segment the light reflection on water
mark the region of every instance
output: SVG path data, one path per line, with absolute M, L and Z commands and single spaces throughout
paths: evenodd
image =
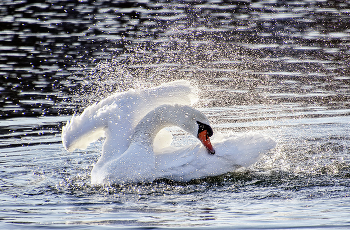
M 349 181 L 350 175 L 349 140 L 349 92 L 349 4 L 341 1 L 322 1 L 276 2 L 272 1 L 225 3 L 216 2 L 178 3 L 129 2 L 119 3 L 98 1 L 92 2 L 32 4 L 8 1 L 0 4 L 0 22 L 4 29 L 0 32 L 1 52 L 0 74 L 5 76 L 5 81 L 0 81 L 0 204 L 0 228 L 52 228 L 167 227 L 285 228 L 349 228 Z M 277 147 L 265 155 L 253 167 L 217 177 L 182 183 L 160 180 L 150 184 L 134 184 L 122 186 L 95 187 L 90 184 L 90 172 L 101 151 L 101 140 L 84 151 L 66 152 L 61 145 L 60 129 L 75 111 L 79 113 L 86 105 L 106 96 L 112 92 L 153 85 L 175 79 L 195 79 L 201 90 L 201 99 L 197 107 L 210 117 L 215 132 L 230 132 L 236 135 L 247 132 L 264 133 L 277 141 Z M 176 132 L 176 139 L 185 142 L 181 132 Z
M 6 156 L 2 163 L 5 167 L 1 179 L 3 222 L 23 225 L 44 226 L 60 226 L 70 228 L 75 226 L 86 227 L 95 225 L 121 227 L 144 226 L 174 227 L 233 226 L 237 228 L 260 228 L 264 226 L 271 228 L 287 228 L 292 227 L 301 228 L 316 227 L 329 228 L 347 228 L 346 218 L 350 210 L 347 204 L 348 196 L 348 167 L 347 163 L 348 138 L 343 138 L 349 131 L 349 120 L 328 118 L 328 122 L 318 122 L 316 118 L 306 119 L 296 119 L 292 117 L 288 122 L 263 121 L 273 125 L 256 125 L 261 121 L 249 122 L 251 114 L 245 114 L 247 107 L 225 111 L 229 115 L 246 115 L 248 120 L 233 127 L 223 124 L 214 126 L 214 130 L 234 130 L 238 136 L 244 130 L 262 131 L 280 143 L 276 148 L 261 159 L 256 166 L 247 171 L 243 170 L 223 176 L 185 183 L 177 183 L 165 181 L 158 181 L 152 184 L 144 184 L 107 187 L 91 187 L 89 175 L 93 164 L 97 160 L 101 147 L 101 142 L 89 147 L 87 151 L 66 152 L 60 143 L 60 136 L 43 138 L 39 137 L 29 138 L 33 142 L 41 140 L 43 144 L 9 148 L 2 151 Z M 214 109 L 204 111 L 216 116 L 221 113 L 220 108 Z M 47 139 L 53 144 L 44 144 Z M 24 143 L 29 140 L 21 139 Z

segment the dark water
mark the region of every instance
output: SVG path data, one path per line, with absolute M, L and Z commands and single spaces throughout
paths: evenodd
M 324 228 L 349 228 L 350 132 L 350 4 L 346 1 L 144 1 L 17 1 L 3 0 L 0 4 L 0 206 L 0 228 L 123 228 L 128 227 L 219 228 L 285 229 Z M 217 177 L 183 183 L 161 180 L 150 184 L 104 187 L 91 186 L 89 177 L 92 165 L 98 159 L 101 148 L 100 142 L 89 147 L 86 151 L 66 152 L 61 145 L 61 128 L 72 114 L 81 112 L 87 105 L 108 95 L 112 92 L 156 85 L 176 79 L 196 80 L 201 90 L 201 100 L 197 107 L 209 116 L 215 132 L 232 132 L 238 135 L 247 132 L 264 133 L 277 141 L 277 146 L 252 167 Z

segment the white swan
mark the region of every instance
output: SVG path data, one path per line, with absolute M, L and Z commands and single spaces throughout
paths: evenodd
M 202 113 L 187 106 L 198 100 L 195 88 L 187 81 L 175 81 L 161 86 L 143 90 L 131 90 L 127 92 L 114 94 L 98 103 L 87 107 L 81 115 L 72 117 L 71 121 L 66 124 L 62 131 L 62 143 L 67 150 L 72 151 L 77 148 L 84 149 L 92 142 L 101 137 L 106 137 L 103 144 L 102 155 L 94 166 L 91 175 L 91 184 L 102 184 L 147 181 L 151 181 L 157 178 L 168 178 L 181 181 L 187 181 L 191 179 L 222 174 L 236 169 L 237 165 L 248 166 L 256 162 L 260 154 L 267 151 L 276 145 L 273 141 L 260 135 L 248 135 L 237 137 L 221 138 L 215 145 L 215 154 L 208 137 L 213 133 L 208 120 Z M 172 146 L 162 150 L 162 154 L 154 154 L 152 144 L 158 131 L 168 125 L 176 125 L 203 141 L 180 150 Z
M 274 146 L 274 142 L 266 138 L 259 136 L 254 136 L 253 141 L 248 142 L 246 137 L 244 141 L 248 144 L 258 144 L 253 152 L 251 147 L 248 152 L 243 149 L 239 149 L 242 139 L 226 139 L 216 144 L 218 148 L 215 154 L 209 138 L 213 133 L 213 131 L 206 116 L 199 111 L 188 106 L 174 105 L 163 105 L 148 113 L 139 123 L 136 127 L 131 139 L 129 148 L 120 156 L 112 160 L 93 168 L 91 175 L 92 184 L 105 184 L 139 182 L 150 182 L 157 178 L 167 178 L 179 181 L 187 181 L 196 178 L 219 175 L 236 169 L 238 165 L 248 165 L 257 161 L 260 153 L 269 149 Z M 171 147 L 162 154 L 154 155 L 153 142 L 155 137 L 160 130 L 169 126 L 178 126 L 199 139 L 205 147 L 205 148 L 198 144 L 176 150 Z

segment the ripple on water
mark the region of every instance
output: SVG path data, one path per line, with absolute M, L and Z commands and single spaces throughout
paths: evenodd
M 237 228 L 348 228 L 350 163 L 349 153 L 349 33 L 348 28 L 349 4 L 343 1 L 249 2 L 180 2 L 156 3 L 150 2 L 80 1 L 64 4 L 58 1 L 44 4 L 5 0 L 0 3 L 0 26 L 1 55 L 0 74 L 6 79 L 0 82 L 0 174 L 1 228 L 43 228 L 166 227 L 192 228 L 229 226 Z M 259 132 L 274 138 L 278 143 L 277 147 L 265 155 L 252 167 L 216 177 L 193 180 L 187 183 L 182 183 L 161 179 L 151 183 L 105 186 L 91 186 L 89 174 L 101 151 L 101 140 L 84 151 L 66 152 L 61 145 L 60 127 L 76 112 L 113 92 L 153 85 L 177 79 L 190 79 L 198 81 L 202 98 L 197 106 L 212 120 L 214 130 L 236 134 L 244 132 Z M 178 132 L 179 141 L 182 134 Z

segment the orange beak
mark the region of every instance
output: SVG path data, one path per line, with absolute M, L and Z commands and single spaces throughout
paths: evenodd
M 204 130 L 198 134 L 198 137 L 199 139 L 202 143 L 207 149 L 210 154 L 215 154 L 215 151 L 210 141 L 209 134 L 208 136 L 208 131 L 206 130 Z

